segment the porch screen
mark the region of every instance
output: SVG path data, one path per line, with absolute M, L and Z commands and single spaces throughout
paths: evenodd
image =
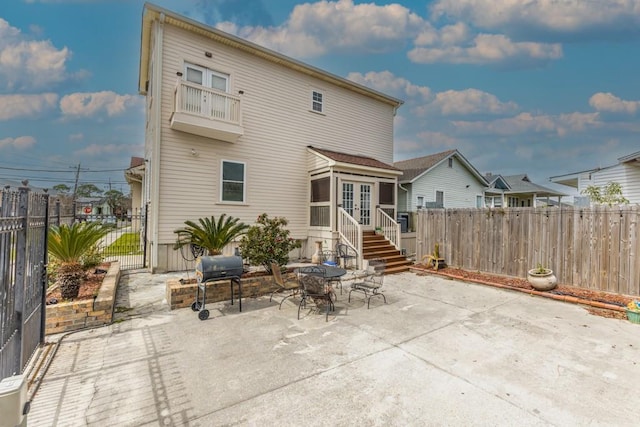
M 311 181 L 311 202 L 326 202 L 330 201 L 330 177 L 326 177 Z
M 379 185 L 379 205 L 395 205 L 394 196 L 395 183 L 389 183 L 381 182 Z

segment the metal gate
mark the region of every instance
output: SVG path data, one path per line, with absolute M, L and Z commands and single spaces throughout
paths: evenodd
M 0 378 L 5 378 L 22 372 L 40 344 L 44 342 L 45 299 L 46 280 L 48 203 L 49 195 L 39 193 L 31 193 L 29 188 L 25 186 L 16 191 L 2 190 L 0 201 L 0 338 Z
M 146 216 L 143 210 L 137 209 L 130 214 L 122 215 L 89 215 L 85 220 L 101 222 L 109 231 L 100 243 L 106 261 L 119 261 L 121 270 L 126 270 L 146 268 Z

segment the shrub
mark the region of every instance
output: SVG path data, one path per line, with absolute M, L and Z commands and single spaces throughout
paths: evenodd
M 194 245 L 206 249 L 209 255 L 218 255 L 222 253 L 223 249 L 237 237 L 245 232 L 248 227 L 246 224 L 239 222 L 239 219 L 223 214 L 216 220 L 214 216 L 202 218 L 198 219 L 197 223 L 189 220 L 185 222 L 186 227 L 181 228 L 174 231 L 178 237 L 173 249 L 179 249 L 187 245 Z
M 270 272 L 270 262 L 274 261 L 281 266 L 285 265 L 289 259 L 288 255 L 292 250 L 301 246 L 301 242 L 290 237 L 290 232 L 284 227 L 289 223 L 286 219 L 282 217 L 269 218 L 267 214 L 263 213 L 257 218 L 256 225 L 251 226 L 241 240 L 240 247 L 243 257 L 253 265 L 260 265 L 264 266 L 266 270 Z

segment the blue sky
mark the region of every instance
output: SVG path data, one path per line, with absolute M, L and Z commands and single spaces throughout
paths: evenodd
M 200 0 L 156 0 L 155 4 L 224 30 L 404 100 L 395 121 L 395 161 L 457 148 L 480 172 L 511 174 L 526 173 L 537 183 L 557 188 L 547 182 L 548 177 L 617 163 L 617 158 L 640 150 L 640 0 L 480 0 L 388 1 Z M 81 165 L 80 182 L 128 192 L 123 175 L 131 156 L 142 156 L 145 118 L 142 98 L 137 92 L 142 0 L 3 0 L 0 4 L 0 179 L 29 179 L 33 186 L 48 187 L 60 182 L 72 186 L 77 166 Z

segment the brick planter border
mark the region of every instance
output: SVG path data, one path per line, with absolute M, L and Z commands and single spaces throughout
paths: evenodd
M 173 278 L 166 281 L 166 298 L 171 310 L 182 308 L 190 307 L 195 300 L 195 296 L 197 283 L 182 284 L 179 279 Z M 242 278 L 241 277 L 243 298 L 255 298 L 272 292 L 278 287 L 274 284 L 272 275 Z M 206 299 L 205 304 L 223 301 L 229 301 L 231 297 L 229 280 L 221 280 L 206 283 Z M 286 280 L 295 278 L 294 273 L 285 273 L 282 278 Z
M 466 282 L 481 284 L 499 288 L 511 290 L 537 296 L 553 299 L 559 301 L 583 305 L 590 306 L 596 308 L 605 309 L 613 311 L 624 312 L 626 307 L 595 301 L 583 299 L 577 297 L 565 295 L 559 295 L 543 291 L 539 291 L 531 289 L 527 289 L 501 284 L 486 281 L 472 278 L 464 277 L 440 271 L 432 271 L 416 267 L 412 267 L 410 270 L 415 273 L 423 273 L 435 275 Z
M 64 302 L 46 306 L 46 311 L 45 334 L 53 334 L 72 331 L 111 323 L 113 314 L 115 296 L 120 276 L 120 263 L 114 260 L 111 264 L 104 278 L 97 296 L 92 300 L 87 300 Z

